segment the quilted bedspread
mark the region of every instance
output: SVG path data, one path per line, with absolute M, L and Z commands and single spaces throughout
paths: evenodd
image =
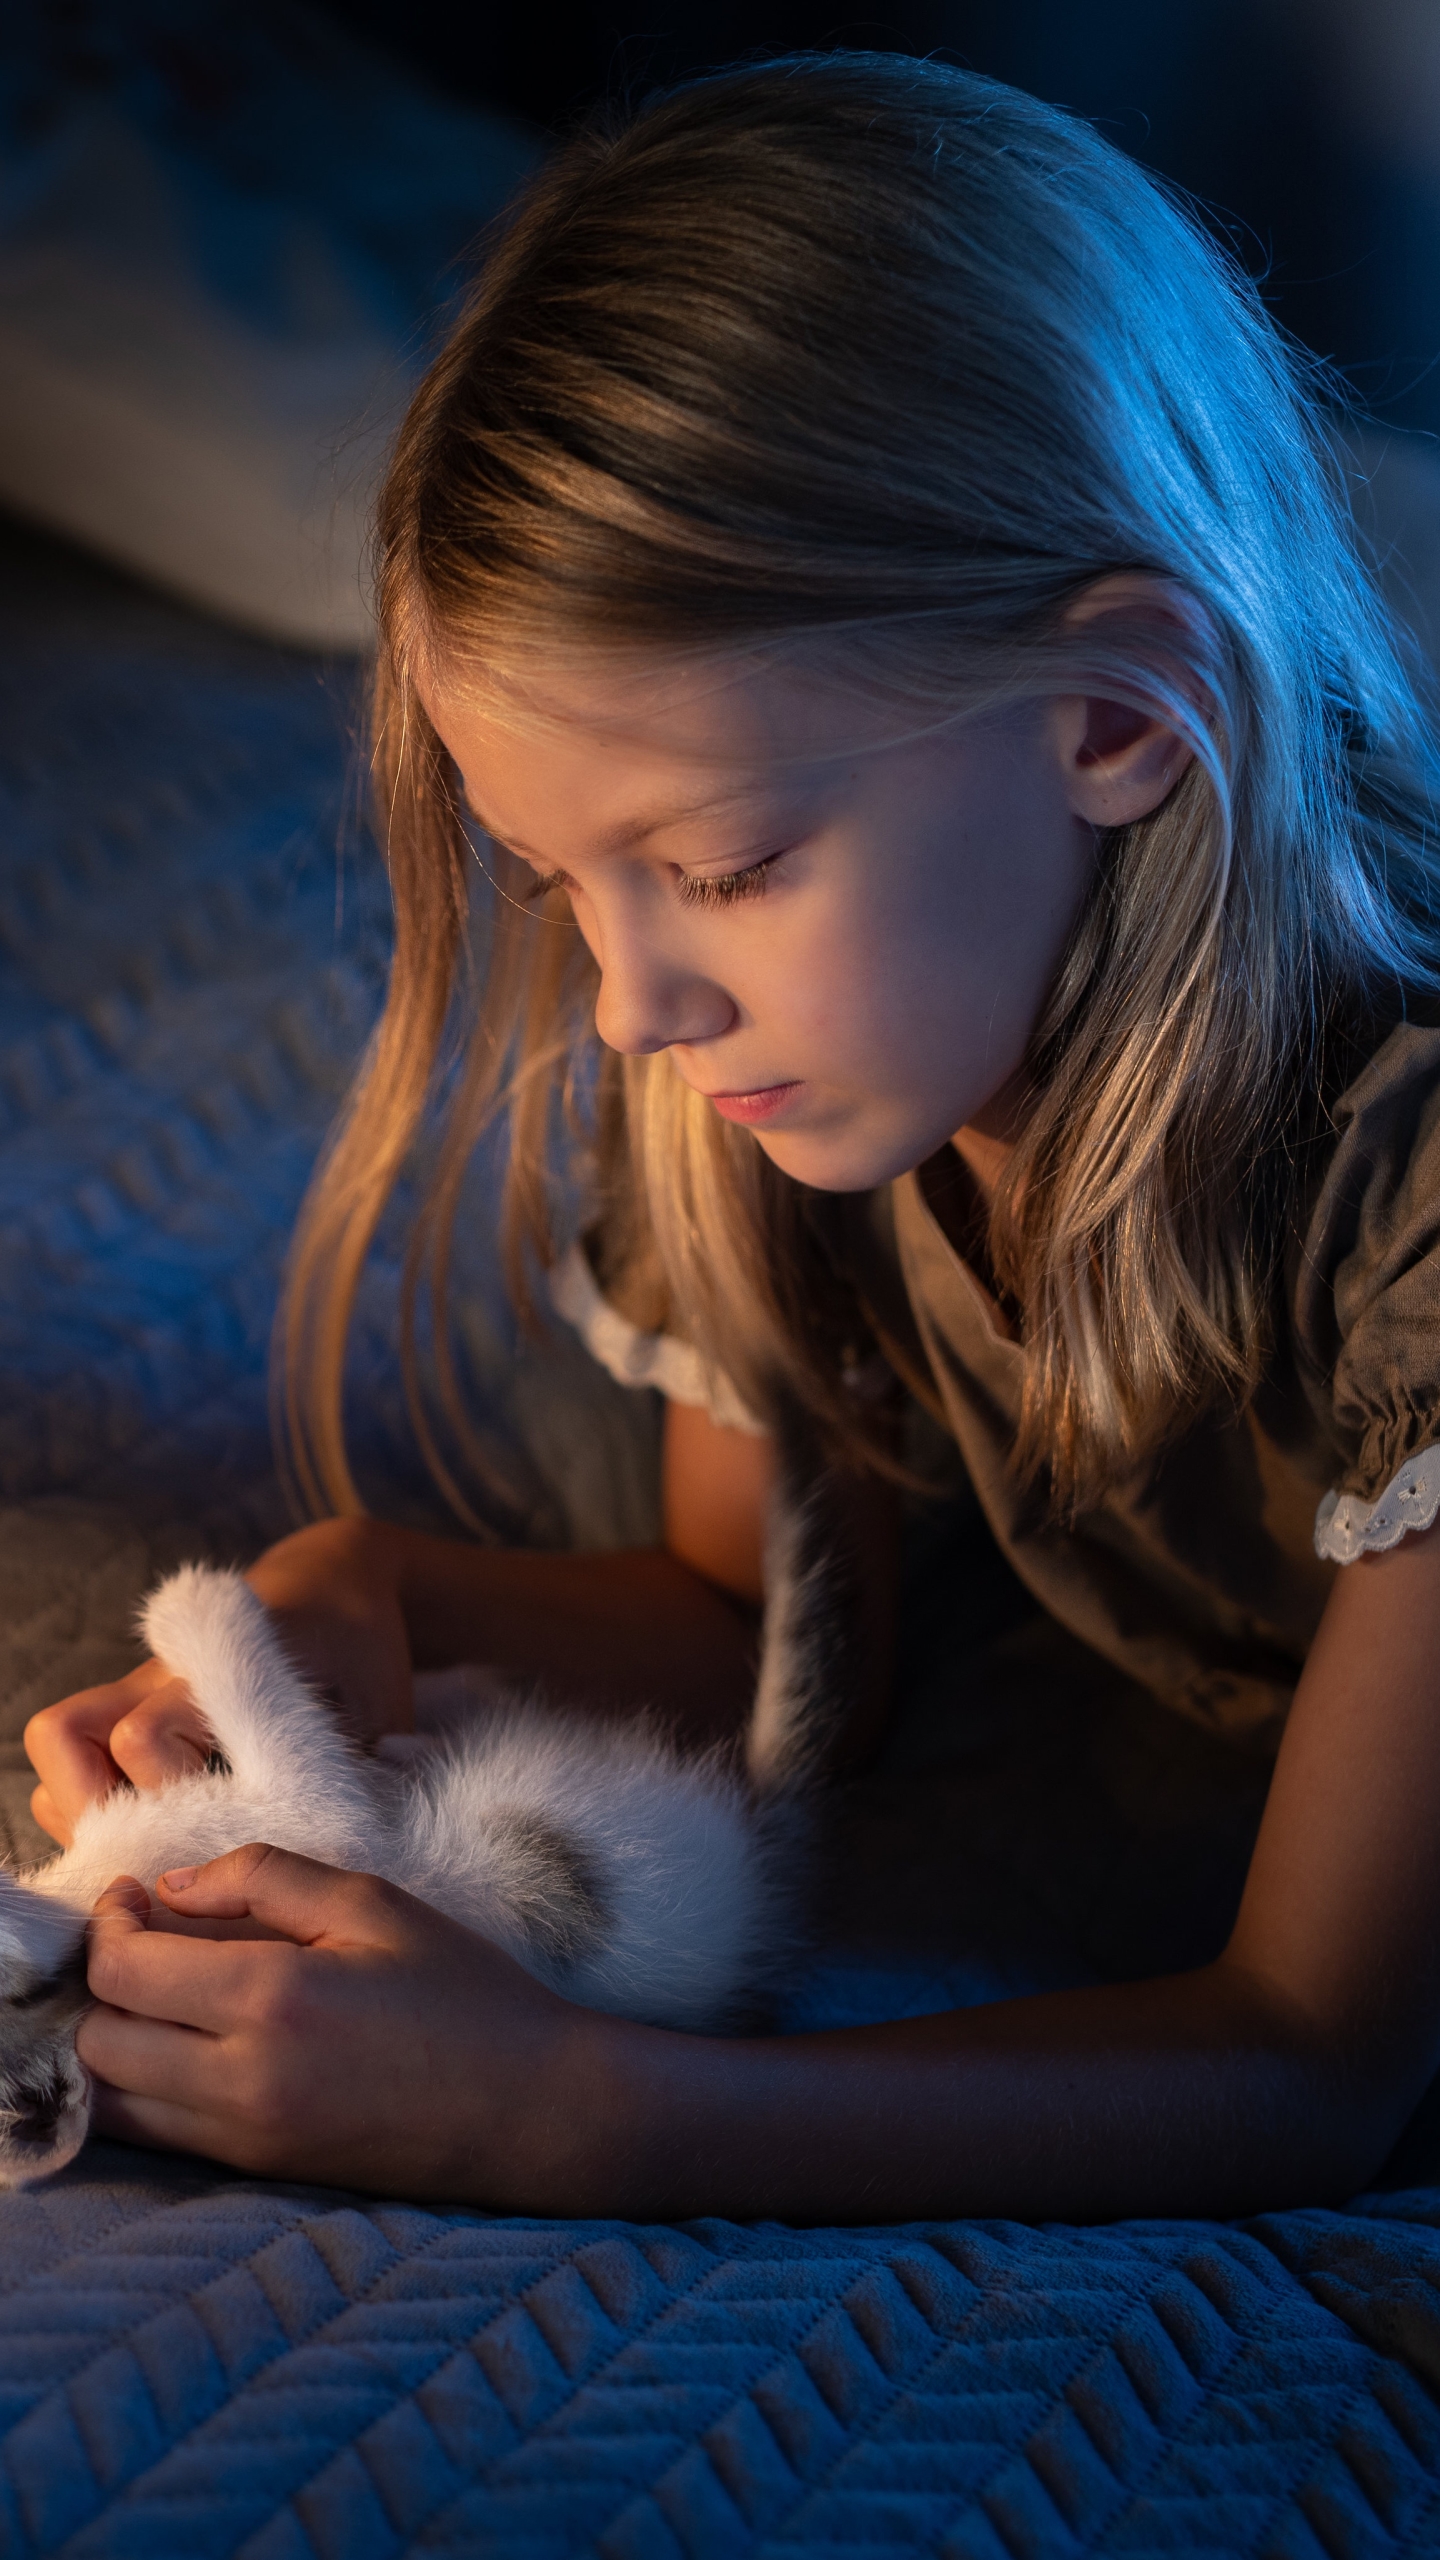
M 1233 2225 L 1142 2221 L 1098 2229 L 960 2223 L 857 2230 L 539 2223 L 239 2180 L 205 2165 L 98 2145 L 47 2190 L 0 2199 L 0 2553 L 348 2560 L 412 2553 L 716 2555 L 783 2549 L 1004 2560 L 1084 2551 L 1360 2556 L 1440 2548 L 1440 2160 L 1423 2108 L 1384 2188 L 1343 2213 L 1306 2207 Z M 133 1659 L 129 1614 L 148 1576 L 182 1553 L 240 1556 L 286 1524 L 268 1447 L 263 1367 L 280 1253 L 306 1170 L 379 997 L 387 918 L 375 875 L 344 829 L 355 676 L 237 638 L 26 536 L 0 542 L 0 1811 L 5 1855 L 34 1854 L 18 1729 L 32 1705 Z M 1233 1905 L 1265 1778 L 1121 1692 L 1023 1606 L 961 1496 L 913 1524 L 903 1716 L 882 1767 L 834 1807 L 817 1950 L 791 1987 L 792 2022 L 872 2016 L 1193 1961 L 1215 1943 Z M 507 1531 L 549 1544 L 640 1539 L 654 1529 L 654 1412 L 601 1375 L 567 1335 L 529 1350 L 509 1330 L 491 1258 L 482 1164 L 464 1248 L 463 1356 L 511 1494 Z M 383 1239 L 362 1311 L 353 1409 L 371 1498 L 417 1521 L 433 1517 L 392 1386 L 396 1230 Z

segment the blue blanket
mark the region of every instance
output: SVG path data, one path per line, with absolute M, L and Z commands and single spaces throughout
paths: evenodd
M 1383 2192 L 1342 2213 L 1302 2209 L 1236 2225 L 1140 2222 L 1093 2230 L 962 2223 L 861 2231 L 545 2224 L 277 2187 L 101 2144 L 45 2191 L 0 2200 L 0 2553 L 357 2560 L 405 2552 L 650 2555 L 935 2549 L 959 2560 L 1100 2551 L 1361 2555 L 1440 2548 L 1440 2153 L 1422 2119 Z M 280 1252 L 310 1160 L 379 997 L 387 926 L 380 879 L 353 848 L 338 862 L 356 677 L 238 639 L 37 541 L 0 543 L 0 1406 L 0 1846 L 32 1852 L 17 1731 L 28 1706 L 134 1658 L 127 1617 L 146 1575 L 178 1553 L 243 1554 L 287 1523 L 267 1441 L 263 1366 Z M 792 2023 L 872 2016 L 1195 1961 L 1224 1933 L 1265 1778 L 1126 1694 L 1024 1609 L 961 1496 L 913 1524 L 903 1717 L 883 1766 L 835 1809 L 821 1949 L 790 1991 Z M 532 1351 L 515 1342 L 495 1275 L 481 1165 L 464 1249 L 466 1369 L 524 1535 L 547 1543 L 628 1541 L 654 1528 L 654 1416 L 562 1335 Z M 353 1404 L 366 1487 L 393 1512 L 436 1520 L 392 1386 L 397 1228 L 384 1239 L 362 1312 Z
M 158 2200 L 141 2179 L 91 2167 L 7 2208 L 5 2294 L 0 2306 L 0 2544 L 5 2550 L 177 2560 L 224 2551 L 264 2560 L 387 2560 L 393 2554 L 607 2554 L 607 2560 L 697 2560 L 765 2549 L 876 2554 L 930 2549 L 971 2560 L 1082 2552 L 1365 2555 L 1440 2547 L 1440 2418 L 1435 2402 L 1436 2200 L 1410 2195 L 1348 2215 L 1293 2213 L 1238 2227 L 1143 2222 L 1090 2232 L 989 2223 L 810 2232 L 699 2221 L 679 2228 L 489 2220 L 227 2182 Z

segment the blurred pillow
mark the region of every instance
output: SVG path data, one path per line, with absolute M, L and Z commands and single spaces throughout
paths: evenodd
M 179 7 L 151 4 L 69 11 L 63 52 L 37 14 L 28 45 L 7 52 L 0 109 L 0 500 L 228 618 L 301 645 L 360 650 L 371 638 L 363 561 L 366 518 L 379 464 L 465 250 L 537 156 L 533 139 L 504 120 L 449 107 L 393 65 L 308 13 Z

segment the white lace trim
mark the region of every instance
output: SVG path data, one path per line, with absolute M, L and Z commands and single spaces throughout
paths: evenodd
M 577 1330 L 592 1355 L 624 1386 L 656 1388 L 676 1404 L 705 1409 L 719 1426 L 762 1435 L 768 1428 L 749 1411 L 726 1376 L 708 1369 L 695 1349 L 664 1334 L 643 1332 L 604 1299 L 582 1246 L 576 1242 L 549 1273 L 549 1291 L 556 1312 Z
M 1323 1559 L 1347 1565 L 1363 1554 L 1391 1550 L 1408 1533 L 1429 1529 L 1440 1512 L 1440 1446 L 1431 1446 L 1408 1459 L 1376 1500 L 1368 1505 L 1352 1494 L 1326 1493 L 1317 1510 L 1314 1535 L 1315 1552 Z

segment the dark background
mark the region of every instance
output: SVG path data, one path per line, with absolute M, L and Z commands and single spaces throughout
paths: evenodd
M 1347 373 L 1362 403 L 1390 423 L 1440 432 L 1440 0 L 903 0 L 882 15 L 838 15 L 814 0 L 661 1 L 629 16 L 611 0 L 550 0 L 548 5 L 456 9 L 455 0 L 334 0 L 328 14 L 408 57 L 442 87 L 561 130 L 605 95 L 625 95 L 739 57 L 835 44 L 940 54 L 1096 118 L 1110 138 L 1194 192 L 1264 286 L 1277 318 Z

